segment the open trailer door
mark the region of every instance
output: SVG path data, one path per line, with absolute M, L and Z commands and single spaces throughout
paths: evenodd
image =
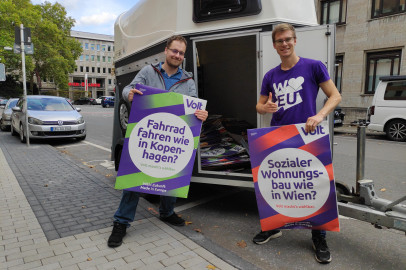
M 323 25 L 322 26 L 306 27 L 296 28 L 297 44 L 295 49 L 296 53 L 299 57 L 309 58 L 319 60 L 325 64 L 327 68 L 331 78 L 334 78 L 334 62 L 335 56 L 334 54 L 335 50 L 334 46 L 335 34 L 335 26 Z M 260 34 L 260 70 L 261 78 L 271 69 L 280 64 L 280 58 L 273 47 L 272 36 L 272 32 L 264 32 Z M 271 119 L 271 114 L 260 115 L 259 124 L 260 127 L 268 127 Z M 320 89 L 317 99 L 317 112 L 323 107 L 326 97 L 324 93 Z M 331 113 L 328 118 L 330 133 L 331 135 L 333 131 L 333 116 Z M 260 89 L 258 89 L 258 99 L 259 97 Z

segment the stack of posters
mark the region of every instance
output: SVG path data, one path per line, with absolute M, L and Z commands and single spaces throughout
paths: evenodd
M 250 168 L 250 161 L 245 141 L 247 141 L 246 130 L 253 127 L 244 121 L 229 118 L 225 118 L 220 115 L 212 115 L 203 125 L 201 136 L 200 150 L 201 164 L 203 170 L 225 171 L 232 172 L 240 171 L 245 169 Z

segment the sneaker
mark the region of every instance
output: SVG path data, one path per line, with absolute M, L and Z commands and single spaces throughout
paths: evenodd
M 324 236 L 318 236 L 312 238 L 313 244 L 313 248 L 315 251 L 315 258 L 319 263 L 326 264 L 332 261 L 331 255 Z
M 111 247 L 117 247 L 121 245 L 123 237 L 126 235 L 126 230 L 127 226 L 125 224 L 121 224 L 117 222 L 114 222 L 114 226 L 111 234 L 108 240 L 108 246 Z
M 160 216 L 160 220 L 161 220 L 175 226 L 184 226 L 185 224 L 185 220 L 180 217 L 175 213 L 174 212 L 171 216 L 165 217 Z
M 253 239 L 253 242 L 256 244 L 263 244 L 267 243 L 270 239 L 274 239 L 280 237 L 282 234 L 283 233 L 279 230 L 272 230 L 268 231 L 262 231 L 256 235 Z

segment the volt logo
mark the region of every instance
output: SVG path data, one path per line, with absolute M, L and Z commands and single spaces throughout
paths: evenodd
M 305 132 L 305 128 L 303 127 L 301 127 L 301 129 L 305 135 L 306 136 L 310 134 L 311 135 L 322 135 L 326 134 L 326 133 L 323 126 L 317 126 L 315 130 L 310 132 Z
M 203 105 L 202 102 L 195 102 L 192 100 L 186 100 L 186 104 L 188 108 L 191 108 L 197 110 L 201 110 Z
M 191 114 L 195 114 L 193 113 L 197 110 L 205 110 L 207 101 L 205 100 L 200 99 L 192 97 L 187 96 L 183 96 L 184 107 L 185 113 L 186 115 Z

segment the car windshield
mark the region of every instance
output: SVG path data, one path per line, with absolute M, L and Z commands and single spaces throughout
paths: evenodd
M 15 107 L 18 100 L 19 99 L 14 99 L 16 100 L 11 100 L 6 107 L 6 109 Z
M 56 99 L 50 98 L 36 98 L 34 99 L 28 99 L 28 110 L 43 111 L 69 111 L 73 110 L 72 106 L 63 98 L 54 98 Z

